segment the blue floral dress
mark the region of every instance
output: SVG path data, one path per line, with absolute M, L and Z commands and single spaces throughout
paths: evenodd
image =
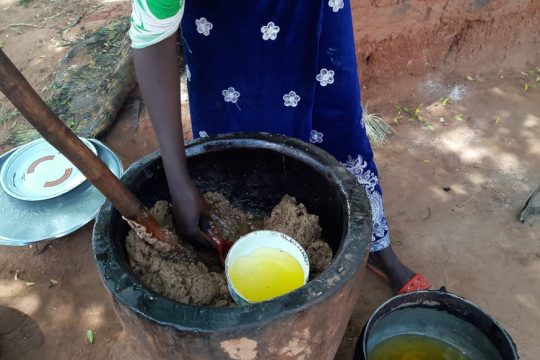
M 352 172 L 366 191 L 371 203 L 373 222 L 373 235 L 371 251 L 379 251 L 389 246 L 388 225 L 384 214 L 382 195 L 373 154 L 362 119 L 362 110 L 350 4 L 349 0 L 238 0 L 234 2 L 223 0 L 186 0 L 180 25 L 184 43 L 190 109 L 194 136 L 201 136 L 231 132 L 260 131 L 282 134 L 314 143 L 332 154 Z

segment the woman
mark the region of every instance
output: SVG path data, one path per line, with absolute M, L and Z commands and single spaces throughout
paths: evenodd
M 332 154 L 355 175 L 368 194 L 372 206 L 373 226 L 370 266 L 387 279 L 394 292 L 405 292 L 428 288 L 429 284 L 420 274 L 416 274 L 401 263 L 391 248 L 377 171 L 362 119 L 362 112 L 350 5 L 349 0 L 244 0 L 233 2 L 221 0 L 139 0 L 134 0 L 130 33 L 137 75 L 145 102 L 149 110 L 162 154 L 171 195 L 176 229 L 183 238 L 203 243 L 209 239 L 198 225 L 209 209 L 188 175 L 183 147 L 179 100 L 180 96 L 175 40 L 179 26 L 183 34 L 192 126 L 195 135 L 204 136 L 218 133 L 260 131 L 287 135 L 317 144 Z

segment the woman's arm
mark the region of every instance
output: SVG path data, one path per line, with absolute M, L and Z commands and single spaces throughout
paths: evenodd
M 205 244 L 209 242 L 208 236 L 200 230 L 199 224 L 208 214 L 209 208 L 190 178 L 185 157 L 180 105 L 180 82 L 177 62 L 176 41 L 176 36 L 172 35 L 164 40 L 146 47 L 133 50 L 136 74 L 145 103 L 148 109 L 161 151 L 165 171 L 172 200 L 175 226 L 178 233 L 184 239 Z

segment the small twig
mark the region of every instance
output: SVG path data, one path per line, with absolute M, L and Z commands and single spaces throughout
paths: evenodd
M 16 23 L 8 25 L 8 27 L 30 27 L 39 28 L 43 28 L 43 26 L 39 25 L 24 23 Z
M 42 18 L 42 23 L 46 23 L 46 22 L 55 18 L 61 15 L 62 15 L 66 14 L 63 12 L 59 12 L 61 13 L 58 13 L 54 15 L 48 17 Z
M 22 32 L 16 28 L 21 27 L 28 27 L 39 28 L 43 28 L 43 26 L 39 25 L 23 23 L 14 23 L 2 28 L 0 28 L 0 32 L 3 32 L 9 29 L 14 29 L 12 30 L 19 34 L 22 34 Z

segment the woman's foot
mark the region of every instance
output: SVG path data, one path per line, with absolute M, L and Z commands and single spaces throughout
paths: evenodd
M 388 278 L 390 286 L 394 293 L 396 293 L 416 274 L 412 270 L 405 266 L 401 262 L 391 247 L 390 246 L 380 251 L 371 253 L 369 256 L 369 261 L 373 263 L 378 268 L 383 271 Z

